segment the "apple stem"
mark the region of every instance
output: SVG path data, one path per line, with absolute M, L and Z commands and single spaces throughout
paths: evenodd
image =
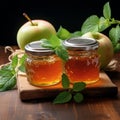
M 35 25 L 30 18 L 26 13 L 23 13 L 23 15 L 26 19 L 27 17 L 27 20 L 29 20 L 33 26 L 34 25 Z

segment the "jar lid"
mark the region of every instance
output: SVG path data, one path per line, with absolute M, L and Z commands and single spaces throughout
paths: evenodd
M 74 37 L 67 40 L 65 40 L 64 39 L 63 44 L 68 50 L 93 50 L 98 48 L 99 46 L 99 44 L 95 39 L 82 37 Z
M 41 41 L 33 41 L 35 42 L 28 43 L 25 47 L 25 51 L 28 55 L 32 54 L 30 55 L 43 56 L 50 55 L 54 54 L 54 51 L 50 49 L 42 47 L 41 45 Z

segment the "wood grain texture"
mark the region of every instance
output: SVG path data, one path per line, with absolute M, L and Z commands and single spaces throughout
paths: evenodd
M 62 87 L 61 83 L 59 83 L 59 84 L 47 87 L 37 87 L 30 84 L 27 79 L 26 75 L 24 75 L 18 74 L 17 79 L 18 92 L 20 96 L 21 99 L 24 100 L 35 99 L 42 98 L 55 97 L 59 92 L 65 90 Z M 82 92 L 87 96 L 94 96 L 92 97 L 101 96 L 109 96 L 116 95 L 118 91 L 117 88 L 117 86 L 113 83 L 112 82 L 105 72 L 100 72 L 100 80 L 95 83 L 87 85 L 86 89 Z

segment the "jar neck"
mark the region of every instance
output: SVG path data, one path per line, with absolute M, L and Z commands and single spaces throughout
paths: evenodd
M 86 51 L 76 50 L 68 50 L 68 54 L 71 56 L 90 56 L 96 54 L 97 54 L 97 49 L 93 50 L 89 50 L 87 51 L 85 50 Z
M 28 56 L 28 58 L 33 59 L 40 59 L 38 60 L 49 59 L 56 58 L 58 56 L 54 54 L 45 56 L 39 56 L 30 54 L 26 56 Z
M 51 61 L 58 60 L 62 60 L 55 54 L 51 54 L 53 55 L 42 56 L 28 55 L 28 59 L 35 60 L 39 60 L 42 61 L 40 60 L 45 61 L 49 61 L 47 60 Z

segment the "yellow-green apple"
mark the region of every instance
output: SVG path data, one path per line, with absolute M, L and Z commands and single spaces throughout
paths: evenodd
M 20 27 L 17 33 L 17 43 L 20 49 L 24 49 L 25 45 L 33 41 L 39 40 L 43 38 L 49 39 L 53 34 L 56 34 L 56 31 L 54 26 L 49 22 L 45 20 L 39 19 L 35 19 L 37 20 L 32 20 L 27 22 Z
M 100 67 L 101 69 L 105 69 L 106 67 L 112 59 L 114 54 L 113 46 L 111 40 L 110 41 L 109 37 L 102 33 L 98 32 L 88 32 L 84 34 L 83 33 L 82 37 L 92 38 L 96 39 L 99 43 L 98 53 L 100 54 Z

